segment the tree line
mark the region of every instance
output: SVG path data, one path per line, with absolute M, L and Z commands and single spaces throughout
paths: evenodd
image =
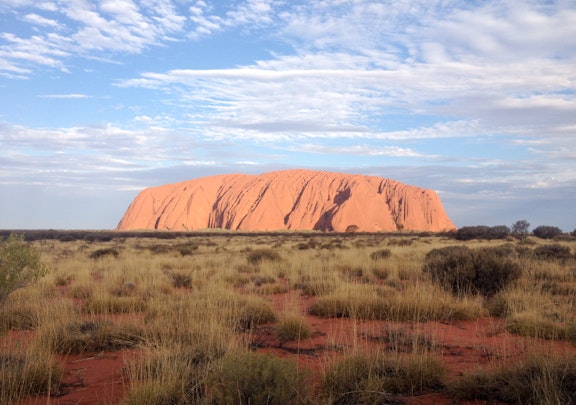
M 505 225 L 489 226 L 482 225 L 472 226 L 465 226 L 458 229 L 455 234 L 455 238 L 459 240 L 484 239 L 488 240 L 497 239 L 503 239 L 512 236 L 522 239 L 531 234 L 542 239 L 556 239 L 565 236 L 562 230 L 558 227 L 546 225 L 540 225 L 536 227 L 530 233 L 530 225 L 528 221 L 524 220 L 518 220 L 510 227 Z M 576 229 L 568 235 L 576 237 Z

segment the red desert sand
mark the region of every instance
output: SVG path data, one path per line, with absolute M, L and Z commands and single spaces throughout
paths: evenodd
M 250 231 L 292 230 L 351 231 L 371 232 L 405 230 L 438 232 L 452 230 L 455 226 L 446 214 L 439 198 L 434 191 L 405 184 L 381 177 L 306 170 L 285 170 L 256 175 L 232 174 L 207 177 L 145 189 L 132 202 L 118 226 L 119 230 L 153 229 L 166 230 L 194 230 L 210 228 Z

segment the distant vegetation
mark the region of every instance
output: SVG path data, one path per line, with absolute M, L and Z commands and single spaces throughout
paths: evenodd
M 222 229 L 206 229 L 194 231 L 153 231 L 149 230 L 137 231 L 122 231 L 110 230 L 96 231 L 74 230 L 0 230 L 0 238 L 6 239 L 12 234 L 22 235 L 26 241 L 50 240 L 58 240 L 62 242 L 84 241 L 89 242 L 107 242 L 115 240 L 123 240 L 127 238 L 162 239 L 168 240 L 186 237 L 212 236 L 216 234 L 228 234 L 238 236 L 266 236 L 272 233 L 255 231 L 238 232 Z M 505 239 L 511 237 L 522 239 L 528 235 L 532 235 L 542 239 L 552 239 L 571 236 L 576 237 L 576 229 L 570 233 L 565 233 L 558 227 L 543 225 L 537 226 L 530 233 L 530 223 L 525 220 L 517 220 L 511 227 L 504 225 L 488 226 L 484 225 L 464 226 L 454 231 L 433 233 L 412 231 L 382 232 L 375 233 L 382 236 L 408 235 L 424 237 L 432 235 L 450 237 L 463 241 L 476 239 L 491 240 Z M 316 235 L 321 235 L 326 237 L 344 235 L 368 236 L 374 234 L 369 232 L 358 232 L 356 226 L 350 226 L 344 233 L 316 231 L 279 231 L 278 234 L 285 234 L 305 236 Z M 305 248 L 305 243 L 301 246 Z

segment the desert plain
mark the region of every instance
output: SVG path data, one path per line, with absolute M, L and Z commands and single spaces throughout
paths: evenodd
M 205 232 L 148 232 L 58 233 L 29 242 L 47 266 L 47 273 L 37 281 L 10 294 L 0 309 L 0 340 L 1 404 L 42 404 L 460 404 L 508 403 L 563 404 L 576 402 L 576 267 L 574 238 L 548 241 L 531 236 L 493 240 L 456 240 L 453 234 L 398 232 L 394 233 L 250 232 L 209 231 Z M 504 272 L 513 269 L 514 276 L 502 281 L 500 272 L 480 284 L 446 284 L 446 278 L 433 270 L 438 258 L 460 261 L 457 269 L 469 269 L 470 263 L 490 264 Z

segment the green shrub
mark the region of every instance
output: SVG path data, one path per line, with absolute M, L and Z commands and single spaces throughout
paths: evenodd
M 533 234 L 537 237 L 543 239 L 552 239 L 562 234 L 562 230 L 559 227 L 541 225 L 533 229 Z
M 474 259 L 474 263 L 475 277 L 472 281 L 472 288 L 484 296 L 492 296 L 513 282 L 520 278 L 522 273 L 520 265 L 514 261 L 503 258 L 497 254 L 493 253 L 491 249 L 481 249 L 475 252 Z
M 498 239 L 505 239 L 511 232 L 510 228 L 505 225 L 499 225 L 490 227 L 482 225 L 476 226 L 466 226 L 458 229 L 456 233 L 456 239 L 460 240 L 483 239 L 489 240 Z
M 451 246 L 432 250 L 426 255 L 423 271 L 431 275 L 432 280 L 457 296 L 469 293 L 478 293 L 484 296 L 492 296 L 516 280 L 521 276 L 521 269 L 518 263 L 502 257 L 499 253 L 489 249 L 472 250 L 464 246 Z
M 472 281 L 475 277 L 474 260 L 473 254 L 471 250 L 464 246 L 450 246 L 431 250 L 426 255 L 423 271 L 431 276 L 432 280 L 451 292 L 456 295 L 469 292 L 472 286 Z
M 297 366 L 295 362 L 287 361 L 267 355 L 254 353 L 232 353 L 224 357 L 208 376 L 207 389 L 211 404 L 266 404 L 273 405 L 304 404 L 309 403 L 306 380 L 306 376 Z
M 11 234 L 6 241 L 0 239 L 0 306 L 10 293 L 15 290 L 35 281 L 44 275 L 48 268 L 40 262 L 40 253 L 24 241 L 23 235 Z

